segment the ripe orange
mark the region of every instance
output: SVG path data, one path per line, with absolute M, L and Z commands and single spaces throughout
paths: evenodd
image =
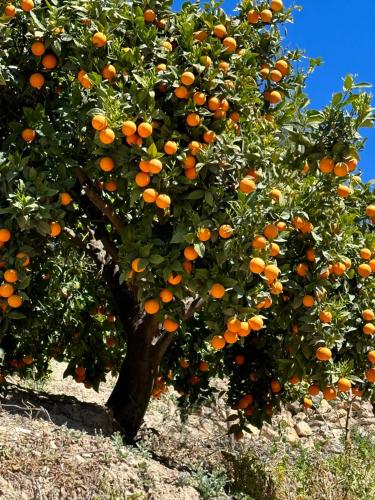
M 4 15 L 7 17 L 14 17 L 16 14 L 16 8 L 14 5 L 8 4 L 7 4 L 4 9 Z
M 31 86 L 32 87 L 38 89 L 42 88 L 44 85 L 45 84 L 45 80 L 44 76 L 40 73 L 33 73 L 30 77 L 29 82 Z
M 29 12 L 34 8 L 34 4 L 33 0 L 22 0 L 20 5 L 22 10 L 25 12 Z
M 252 242 L 252 247 L 256 249 L 265 249 L 267 245 L 267 241 L 264 236 L 256 235 L 258 236 L 255 236 Z
M 300 379 L 297 375 L 293 375 L 289 380 L 289 381 L 292 385 L 296 385 L 300 383 Z
M 281 391 L 282 387 L 279 381 L 277 380 L 272 380 L 270 386 L 271 384 L 271 391 L 274 393 L 279 393 Z
M 23 301 L 22 297 L 18 295 L 11 295 L 7 300 L 8 305 L 12 308 L 18 308 L 22 305 Z
M 264 236 L 268 239 L 275 239 L 278 235 L 278 230 L 277 226 L 273 224 L 270 224 L 265 227 L 263 232 Z
M 42 64 L 45 69 L 53 69 L 57 66 L 58 62 L 58 61 L 55 55 L 51 54 L 46 54 L 42 59 Z
M 186 99 L 189 97 L 189 93 L 188 89 L 184 86 L 179 86 L 174 90 L 174 94 L 175 94 L 177 98 L 182 99 Z
M 147 160 L 142 159 L 139 163 L 139 169 L 143 172 L 149 173 L 150 171 L 149 165 L 149 161 Z
M 241 354 L 237 354 L 239 355 L 236 355 L 234 360 L 237 365 L 240 366 L 244 365 L 245 361 L 245 356 Z
M 216 284 L 213 284 L 210 290 L 210 294 L 213 298 L 218 299 L 219 299 L 223 298 L 225 294 L 225 290 L 224 286 L 218 283 L 214 283 Z
M 0 296 L 4 298 L 7 298 L 14 294 L 14 288 L 11 284 L 5 283 L 1 285 L 0 286 Z
M 23 252 L 20 252 L 16 254 L 16 258 L 20 261 L 21 261 L 21 267 L 26 267 L 28 266 L 30 262 L 30 258 L 27 254 Z
M 88 74 L 84 70 L 80 70 L 77 77 L 78 80 L 85 89 L 89 89 L 92 87 L 92 83 L 89 78 Z
M 108 126 L 108 122 L 105 116 L 103 115 L 94 115 L 91 122 L 92 126 L 95 130 L 99 130 L 99 131 L 104 129 Z
M 219 236 L 223 239 L 228 239 L 232 237 L 234 232 L 233 228 L 229 225 L 223 225 L 219 227 Z
M 94 45 L 98 48 L 100 48 L 104 47 L 107 43 L 107 38 L 105 34 L 101 32 L 97 32 L 92 36 L 91 40 L 93 44 Z
M 138 273 L 143 272 L 145 271 L 146 267 L 140 267 L 140 263 L 141 259 L 139 258 L 137 258 L 133 260 L 131 266 L 133 271 Z
M 153 174 L 156 174 L 160 173 L 163 167 L 162 162 L 158 159 L 155 158 L 150 160 L 149 159 L 148 164 L 149 172 Z
M 260 12 L 260 17 L 263 23 L 270 23 L 272 20 L 272 11 L 268 9 L 265 9 Z
M 191 261 L 185 260 L 182 265 L 184 269 L 187 274 L 191 274 L 191 273 L 193 269 L 193 265 Z
M 15 283 L 18 279 L 18 274 L 16 270 L 14 269 L 9 269 L 4 272 L 4 279 L 9 283 Z
M 192 141 L 188 144 L 188 148 L 193 156 L 195 156 L 200 152 L 202 148 L 202 144 L 200 142 L 196 141 Z
M 366 207 L 366 214 L 367 216 L 372 218 L 375 217 L 375 205 L 372 204 Z
M 227 33 L 226 27 L 224 25 L 220 24 L 219 24 L 215 26 L 213 30 L 214 35 L 221 39 L 225 37 Z
M 282 198 L 282 192 L 279 190 L 275 188 L 271 190 L 270 193 L 271 198 L 275 201 L 280 202 L 280 201 Z
M 271 282 L 275 281 L 278 277 L 280 273 L 280 269 L 277 266 L 270 264 L 271 265 L 267 265 L 264 270 L 264 275 L 270 283 Z
M 372 255 L 372 253 L 370 249 L 366 248 L 362 248 L 360 251 L 360 255 L 361 259 L 366 260 L 370 260 Z
M 282 100 L 282 95 L 279 91 L 273 90 L 269 93 L 269 102 L 272 104 L 277 104 L 281 102 Z
M 314 249 L 310 248 L 306 250 L 306 259 L 310 262 L 314 262 L 316 258 L 315 252 Z
M 226 343 L 226 342 L 223 336 L 214 336 L 211 340 L 211 344 L 214 349 L 219 350 L 223 349 L 225 347 Z
M 154 189 L 152 188 L 148 188 L 144 190 L 142 196 L 143 196 L 143 200 L 147 203 L 154 203 L 156 200 L 158 196 L 158 192 Z
M 335 164 L 333 160 L 331 158 L 326 157 L 322 159 L 321 159 L 319 163 L 319 168 L 321 172 L 327 174 L 333 172 Z
M 308 393 L 313 396 L 317 396 L 320 392 L 320 389 L 318 385 L 316 384 L 311 384 L 308 389 Z
M 187 124 L 191 127 L 195 127 L 199 125 L 201 122 L 200 116 L 196 113 L 189 113 L 186 118 L 186 120 Z
M 51 222 L 50 225 L 50 236 L 55 237 L 56 237 L 61 233 L 62 229 L 59 223 L 57 222 Z
M 185 175 L 188 179 L 193 180 L 197 178 L 198 176 L 198 172 L 195 167 L 184 170 L 186 171 L 185 172 Z
M 374 364 L 375 362 L 375 350 L 371 350 L 373 351 L 369 351 L 367 355 L 368 359 L 369 362 Z
M 104 189 L 110 192 L 114 192 L 117 191 L 117 183 L 114 179 L 107 181 L 104 184 Z
M 156 203 L 157 207 L 162 208 L 160 209 L 165 209 L 169 208 L 170 204 L 171 204 L 171 200 L 169 196 L 165 194 L 159 194 L 156 199 Z
M 165 40 L 166 41 L 162 41 L 161 45 L 166 51 L 171 52 L 173 50 L 173 46 L 172 45 L 169 41 Z
M 229 344 L 233 344 L 237 342 L 238 341 L 238 337 L 237 332 L 229 331 L 231 330 L 226 330 L 224 334 L 224 338 L 227 343 Z
M 315 302 L 315 300 L 313 296 L 309 295 L 305 295 L 303 298 L 303 304 L 306 308 L 310 308 L 314 306 Z
M 230 68 L 230 64 L 228 62 L 224 61 L 220 61 L 219 66 L 218 66 L 220 71 L 224 72 L 222 73 L 226 73 L 228 72 Z
M 369 335 L 374 335 L 375 331 L 375 325 L 371 323 L 366 323 L 363 327 L 363 329 L 362 330 L 364 334 Z
M 32 142 L 36 137 L 36 131 L 30 128 L 27 128 L 23 130 L 21 134 L 22 139 L 26 142 Z
M 338 275 L 336 276 L 341 276 L 345 273 L 347 268 L 343 262 L 335 262 L 332 266 L 332 273 Z
M 256 315 L 256 316 L 251 317 L 248 321 L 251 330 L 258 331 L 262 329 L 264 325 L 263 319 L 259 316 Z
M 11 237 L 11 233 L 8 229 L 4 228 L 1 228 L 0 231 L 0 243 L 5 243 L 9 241 Z
M 172 301 L 173 299 L 173 294 L 170 290 L 166 289 L 162 289 L 159 294 L 160 298 L 163 303 L 168 303 Z
M 326 347 L 319 347 L 316 352 L 316 358 L 320 361 L 329 361 L 332 357 L 332 353 L 330 349 Z
M 113 130 L 107 127 L 102 130 L 100 130 L 99 134 L 99 138 L 100 142 L 107 145 L 113 143 L 115 139 L 115 134 Z
M 63 192 L 59 194 L 59 202 L 62 206 L 66 206 L 70 204 L 72 202 L 72 198 L 70 194 L 66 192 Z
M 173 333 L 177 331 L 179 327 L 179 323 L 174 320 L 170 319 L 171 318 L 166 318 L 163 322 L 163 329 L 170 333 Z
M 136 175 L 135 179 L 135 183 L 140 187 L 146 187 L 151 181 L 150 177 L 147 173 L 141 172 L 140 172 Z
M 308 409 L 312 408 L 313 404 L 313 402 L 310 398 L 304 397 L 304 401 L 303 404 L 304 408 Z
M 227 330 L 231 332 L 237 333 L 241 328 L 241 322 L 236 316 L 229 318 L 227 322 Z
M 323 398 L 328 401 L 335 400 L 337 396 L 337 392 L 335 388 L 331 386 L 327 386 L 323 391 Z
M 289 66 L 288 62 L 282 59 L 279 59 L 275 64 L 275 68 L 282 73 L 283 76 L 285 76 L 288 74 L 289 70 Z
M 240 192 L 247 194 L 251 193 L 256 189 L 256 185 L 254 181 L 250 176 L 246 176 L 246 177 L 240 180 L 239 188 Z
M 41 42 L 34 42 L 31 46 L 31 51 L 34 55 L 35 56 L 42 56 L 46 50 L 46 46 Z
M 146 122 L 142 122 L 142 123 L 138 125 L 137 131 L 139 136 L 143 138 L 147 138 L 151 136 L 153 132 L 153 130 L 152 125 Z
M 210 57 L 206 55 L 200 57 L 200 63 L 206 67 L 207 68 L 211 66 L 212 65 L 212 61 L 211 57 Z
M 167 141 L 164 145 L 164 152 L 169 155 L 172 155 L 176 153 L 178 148 L 177 143 L 173 141 Z
M 272 0 L 270 6 L 270 7 L 274 12 L 278 12 L 282 10 L 284 6 L 283 5 L 283 1 L 281 0 Z
M 237 123 L 240 119 L 240 114 L 237 112 L 232 112 L 229 116 L 229 118 L 232 122 Z
M 283 77 L 282 73 L 278 70 L 276 69 L 274 69 L 269 72 L 269 76 L 272 81 L 276 82 L 276 83 L 281 81 Z
M 143 12 L 143 16 L 146 23 L 147 22 L 151 23 L 156 19 L 156 15 L 155 13 L 152 9 L 148 9 Z
M 366 371 L 365 375 L 366 379 L 370 382 L 375 382 L 375 368 L 370 368 Z
M 257 257 L 250 259 L 249 267 L 251 272 L 255 274 L 260 274 L 264 271 L 266 266 L 264 260 L 258 257 Z
M 208 36 L 208 33 L 204 31 L 200 30 L 193 33 L 193 35 L 194 39 L 200 42 L 202 42 L 206 40 Z
M 208 130 L 204 132 L 203 137 L 205 143 L 210 144 L 214 142 L 215 142 L 216 138 L 216 134 L 215 132 L 211 130 Z
M 210 97 L 208 101 L 208 109 L 211 111 L 215 111 L 220 108 L 221 104 L 221 102 L 219 98 L 215 97 Z
M 115 165 L 115 164 L 112 158 L 110 157 L 102 157 L 99 162 L 100 169 L 105 172 L 109 172 L 113 170 Z
M 180 79 L 183 85 L 188 86 L 192 85 L 194 83 L 195 79 L 194 73 L 187 71 L 181 75 Z
M 370 309 L 367 309 L 362 312 L 362 317 L 367 321 L 373 321 L 375 319 L 375 315 L 374 311 Z
M 347 175 L 349 171 L 347 164 L 343 162 L 339 162 L 335 164 L 334 169 L 334 174 L 339 177 L 343 177 Z
M 125 121 L 122 125 L 122 133 L 127 137 L 133 136 L 136 132 L 137 131 L 137 127 L 135 123 L 133 121 L 127 120 L 129 121 Z
M 197 232 L 197 236 L 200 241 L 205 242 L 210 240 L 211 238 L 211 233 L 210 229 L 206 228 L 199 228 Z
M 256 24 L 258 23 L 260 19 L 260 15 L 259 14 L 255 9 L 251 9 L 247 14 L 247 20 L 249 24 Z
M 275 257 L 279 255 L 281 250 L 280 249 L 279 245 L 276 243 L 272 242 L 271 244 L 270 242 L 269 250 L 270 256 Z
M 278 227 L 279 232 L 282 232 L 286 230 L 287 228 L 287 224 L 285 222 L 281 221 L 279 221 L 276 225 L 277 229 Z
M 345 163 L 347 164 L 349 171 L 350 172 L 355 170 L 357 166 L 359 161 L 357 158 L 354 157 L 350 157 L 345 159 Z
M 324 310 L 319 313 L 319 318 L 321 322 L 326 324 L 331 323 L 332 319 L 332 313 L 328 311 Z
M 237 333 L 239 337 L 244 337 L 248 336 L 251 330 L 249 323 L 246 321 L 241 321 L 241 327 L 239 331 Z
M 341 197 L 345 198 L 353 194 L 353 188 L 352 190 L 349 186 L 343 185 L 339 185 L 337 189 L 337 194 Z
M 157 72 L 163 72 L 167 70 L 167 68 L 166 64 L 162 63 L 159 63 L 156 67 Z
M 149 299 L 145 301 L 144 305 L 144 309 L 146 313 L 151 315 L 154 314 L 155 314 L 159 311 L 160 307 L 159 303 L 157 300 L 153 299 Z
M 107 80 L 111 81 L 116 75 L 116 70 L 115 66 L 111 64 L 108 64 L 103 67 L 102 72 L 101 72 L 104 79 Z
M 305 263 L 299 263 L 296 267 L 296 271 L 297 275 L 301 277 L 305 277 L 308 273 L 309 272 L 309 268 L 307 264 Z
M 236 40 L 232 37 L 225 37 L 223 41 L 223 45 L 229 53 L 230 52 L 235 52 L 236 48 L 237 48 L 237 44 Z
M 348 379 L 343 377 L 338 380 L 337 386 L 339 391 L 342 392 L 347 392 L 351 389 L 352 385 L 351 381 Z
M 357 269 L 358 274 L 362 277 L 365 278 L 369 277 L 370 276 L 372 272 L 371 267 L 367 264 L 360 264 Z
M 206 101 L 206 95 L 202 92 L 198 91 L 193 94 L 193 100 L 196 105 L 204 105 Z
M 270 69 L 269 65 L 266 66 L 261 68 L 261 70 L 259 72 L 262 78 L 264 79 L 268 79 L 270 75 Z
M 375 259 L 371 259 L 369 262 L 369 264 L 373 273 L 375 273 Z
M 189 246 L 184 249 L 184 254 L 185 258 L 189 261 L 193 261 L 197 259 L 198 258 L 198 254 L 194 248 L 193 246 Z
M 170 273 L 167 279 L 167 282 L 170 284 L 175 286 L 176 285 L 180 284 L 182 281 L 182 275 L 180 274 Z
M 199 371 L 204 372 L 208 372 L 209 370 L 209 364 L 205 361 L 200 361 L 199 365 L 198 367 Z

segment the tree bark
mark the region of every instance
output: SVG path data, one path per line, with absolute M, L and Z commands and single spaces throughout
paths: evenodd
M 158 374 L 160 362 L 172 338 L 171 334 L 160 336 L 157 318 L 150 316 L 142 314 L 134 322 L 134 327 L 127 332 L 127 346 L 126 355 L 116 384 L 111 395 L 106 404 L 113 412 L 115 418 L 122 430 L 124 438 L 127 443 L 133 443 L 144 418 L 150 399 L 154 382 Z

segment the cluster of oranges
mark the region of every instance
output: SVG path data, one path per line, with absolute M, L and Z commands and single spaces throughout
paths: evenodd
M 5 5 L 4 12 L 4 16 L 11 18 L 15 17 L 17 13 L 17 11 L 16 6 L 12 3 L 8 3 Z M 20 7 L 24 12 L 28 12 L 32 11 L 35 5 L 33 0 L 21 0 L 19 4 Z
M 277 13 L 283 10 L 284 6 L 282 0 L 272 0 L 270 4 L 270 8 L 259 11 L 256 9 L 252 9 L 248 11 L 247 15 L 247 19 L 248 23 L 252 25 L 256 25 L 261 22 L 265 24 L 271 23 L 273 19 L 273 13 Z

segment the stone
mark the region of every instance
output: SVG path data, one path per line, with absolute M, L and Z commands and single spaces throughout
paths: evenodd
M 273 441 L 279 438 L 279 434 L 270 426 L 268 424 L 264 424 L 259 435 L 271 441 Z
M 328 413 L 332 411 L 332 408 L 328 402 L 324 399 L 322 399 L 320 403 L 320 405 L 318 409 L 317 408 L 317 413 L 324 414 Z
M 299 412 L 295 417 L 295 419 L 299 421 L 303 421 L 307 419 L 307 415 L 305 413 L 301 412 Z
M 286 442 L 291 443 L 295 443 L 299 441 L 299 437 L 294 427 L 287 427 L 283 432 L 284 437 Z
M 247 426 L 251 432 L 251 434 L 256 435 L 254 436 L 259 436 L 261 431 L 260 430 L 258 427 L 254 426 L 251 424 L 247 424 Z
M 311 428 L 307 422 L 303 421 L 298 421 L 295 426 L 295 430 L 299 437 L 307 437 L 312 435 L 313 433 L 312 429 Z

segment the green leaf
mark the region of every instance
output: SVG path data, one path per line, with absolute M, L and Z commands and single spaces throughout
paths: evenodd
M 196 190 L 190 193 L 186 196 L 185 195 L 185 199 L 192 200 L 196 200 L 204 197 L 205 195 L 205 191 L 203 190 Z
M 162 256 L 158 254 L 154 254 L 149 257 L 149 260 L 152 265 L 153 264 L 157 265 L 160 264 L 165 261 L 165 258 Z
M 155 143 L 153 143 L 148 147 L 147 152 L 150 158 L 154 158 L 157 157 L 158 153 L 157 147 L 156 147 Z

